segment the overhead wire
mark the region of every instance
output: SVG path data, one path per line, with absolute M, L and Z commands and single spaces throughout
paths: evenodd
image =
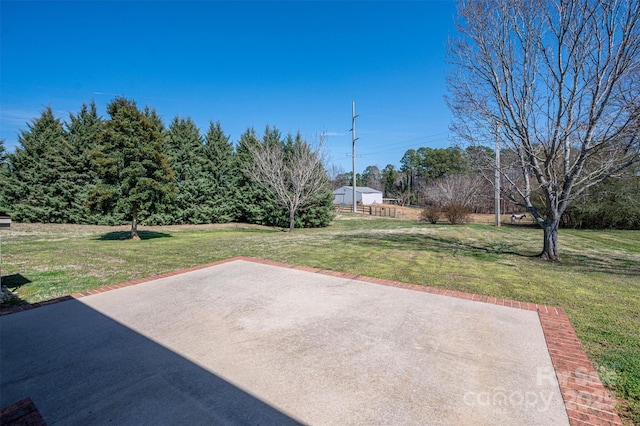
M 384 153 L 396 151 L 401 148 L 405 146 L 409 149 L 416 146 L 416 142 L 420 141 L 425 142 L 431 142 L 429 143 L 444 141 L 447 139 L 442 136 L 448 135 L 448 132 L 442 132 L 409 139 L 407 139 L 391 143 L 385 144 L 377 149 L 369 150 L 365 150 L 365 152 L 360 151 L 359 157 L 369 156 Z M 346 153 L 345 153 L 345 155 L 351 155 Z

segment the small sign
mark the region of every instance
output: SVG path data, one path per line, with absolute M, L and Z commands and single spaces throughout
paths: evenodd
M 11 218 L 7 216 L 0 216 L 0 228 L 10 228 L 11 224 Z

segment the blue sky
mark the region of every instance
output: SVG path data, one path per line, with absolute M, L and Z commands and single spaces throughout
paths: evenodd
M 95 100 L 100 114 L 106 118 L 106 105 L 119 94 L 136 101 L 140 107 L 153 106 L 168 124 L 175 115 L 192 117 L 204 134 L 210 121 L 220 121 L 225 132 L 236 142 L 249 126 L 261 134 L 268 123 L 286 133 L 299 132 L 309 140 L 326 131 L 330 162 L 351 171 L 351 100 L 356 101 L 357 163 L 358 172 L 370 165 L 398 164 L 406 149 L 428 146 L 434 148 L 451 146 L 449 127 L 451 116 L 443 98 L 446 93 L 445 41 L 455 34 L 453 1 L 366 2 L 256 1 L 205 1 L 183 2 L 159 1 L 0 1 L 0 136 L 10 152 L 16 147 L 19 132 L 49 104 L 60 119 L 78 111 L 83 103 Z

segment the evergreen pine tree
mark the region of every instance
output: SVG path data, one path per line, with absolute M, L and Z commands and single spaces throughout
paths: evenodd
M 97 183 L 97 175 L 94 169 L 90 153 L 95 150 L 98 139 L 102 132 L 104 123 L 97 113 L 95 102 L 88 104 L 83 104 L 80 111 L 75 115 L 71 114 L 67 126 L 68 143 L 71 159 L 70 169 L 66 177 L 69 182 L 75 197 L 71 204 L 68 215 L 71 221 L 75 223 L 97 223 L 112 224 L 121 222 L 123 218 L 108 216 L 92 216 L 88 207 L 88 199 L 90 191 Z
M 4 146 L 5 141 L 4 139 L 0 139 L 0 165 L 4 166 L 6 162 L 7 158 L 7 153 Z
M 322 138 L 318 147 L 313 147 L 303 139 L 299 133 L 294 137 L 289 135 L 283 140 L 275 129 L 267 128 L 261 144 L 247 147 L 252 155 L 253 165 L 248 171 L 255 184 L 269 195 L 266 207 L 269 208 L 271 203 L 275 203 L 279 211 L 271 216 L 272 224 L 287 227 L 291 233 L 296 227 L 321 226 L 328 224 L 333 218 L 332 194 L 329 189 L 327 173 L 322 163 Z
M 137 226 L 139 220 L 143 220 L 175 197 L 176 191 L 174 174 L 170 167 L 169 161 L 163 151 L 163 140 L 157 126 L 137 109 L 135 102 L 122 98 L 116 98 L 106 107 L 111 119 L 105 123 L 105 130 L 100 137 L 98 149 L 93 153 L 92 157 L 99 173 L 100 181 L 90 194 L 90 206 L 96 210 L 125 212 L 132 222 L 131 235 L 132 239 L 138 239 Z
M 249 170 L 253 168 L 254 158 L 252 152 L 260 151 L 253 148 L 259 145 L 271 147 L 282 152 L 284 161 L 281 172 L 286 174 L 300 171 L 294 163 L 299 159 L 300 149 L 309 149 L 309 145 L 304 142 L 299 134 L 294 137 L 290 135 L 283 139 L 278 129 L 267 127 L 261 141 L 256 138 L 254 130 L 250 129 L 242 136 L 236 151 L 236 166 L 240 174 L 238 198 L 240 210 L 243 214 L 242 220 L 249 222 L 272 226 L 278 226 L 291 229 L 291 210 L 295 213 L 293 219 L 296 227 L 316 227 L 328 225 L 333 219 L 333 195 L 328 186 L 328 181 L 325 189 L 293 210 L 286 206 L 282 199 L 276 197 L 275 191 L 270 190 L 265 186 L 265 182 L 258 182 Z M 292 179 L 290 183 L 295 186 Z
M 238 183 L 240 176 L 238 169 L 234 168 L 233 146 L 228 136 L 224 134 L 220 122 L 211 122 L 205 138 L 206 171 L 210 190 L 206 203 L 211 212 L 211 222 L 218 223 L 226 223 L 238 219 L 236 200 Z
M 0 138 L 0 215 L 4 215 L 9 214 L 9 203 L 7 197 L 7 192 L 9 181 L 8 158 L 7 153 L 4 146 L 5 140 Z
M 236 203 L 240 221 L 251 223 L 274 226 L 283 226 L 287 221 L 286 212 L 280 208 L 272 197 L 252 179 L 248 171 L 253 162 L 250 146 L 262 143 L 258 138 L 254 129 L 250 128 L 241 136 L 234 155 L 235 168 L 238 174 L 238 181 Z M 278 130 L 267 127 L 262 142 L 280 143 Z
M 54 117 L 51 107 L 47 107 L 38 118 L 28 125 L 28 130 L 21 132 L 18 139 L 21 146 L 16 149 L 15 153 L 9 156 L 9 168 L 12 174 L 8 184 L 11 188 L 10 201 L 10 209 L 16 221 L 58 223 L 73 222 L 75 217 L 72 213 L 76 200 L 75 184 L 67 178 L 73 171 L 73 155 L 67 140 L 67 135 L 60 120 Z
M 206 176 L 206 160 L 203 142 L 198 129 L 195 124 L 190 118 L 182 119 L 176 116 L 165 133 L 165 150 L 170 160 L 172 169 L 175 173 L 178 193 L 175 201 L 172 205 L 171 215 L 174 223 L 209 223 L 211 215 L 210 207 L 206 204 L 211 194 L 210 186 Z
M 296 213 L 295 218 L 295 227 L 300 228 L 315 228 L 328 226 L 333 220 L 335 216 L 335 210 L 333 205 L 334 195 L 331 190 L 327 173 L 322 164 L 320 165 L 322 172 L 327 178 L 323 190 L 319 191 L 309 202 L 301 206 Z M 308 143 L 304 142 L 299 131 L 294 138 L 290 135 L 287 136 L 284 148 L 288 161 L 295 161 L 295 152 L 296 147 L 304 146 L 309 149 Z
M 166 130 L 164 123 L 161 117 L 157 113 L 156 108 L 151 108 L 146 105 L 142 113 L 155 127 L 160 134 L 164 134 Z
M 310 204 L 300 209 L 296 214 L 295 225 L 298 228 L 315 228 L 328 226 L 333 220 L 335 216 L 335 209 L 333 205 L 334 195 L 330 188 L 328 187 L 324 191 L 317 195 Z

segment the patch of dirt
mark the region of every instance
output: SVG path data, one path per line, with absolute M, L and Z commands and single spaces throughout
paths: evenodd
M 400 206 L 393 206 L 396 210 L 396 214 L 398 219 L 406 220 L 419 221 L 422 210 L 421 208 L 417 208 Z
M 420 215 L 423 209 L 415 207 L 403 207 L 397 206 L 398 211 L 401 219 L 420 221 Z M 468 223 L 487 224 L 495 224 L 495 215 L 491 213 L 492 214 L 470 214 Z M 529 215 L 528 217 L 520 221 L 516 221 L 513 225 L 531 226 L 529 225 L 535 224 Z M 510 218 L 510 214 L 508 215 L 501 215 L 501 221 L 503 225 L 511 225 L 509 218 Z M 449 223 L 443 216 L 438 223 Z
M 396 219 L 420 222 L 420 216 L 423 208 L 419 207 L 412 207 L 389 205 L 383 205 L 391 209 L 396 209 Z M 469 223 L 488 224 L 493 224 L 495 221 L 495 216 L 492 214 L 471 214 L 470 216 Z M 341 214 L 342 218 L 354 217 L 352 218 L 361 217 L 373 217 L 375 216 L 364 215 L 361 213 L 351 216 L 348 212 L 347 214 Z M 502 223 L 507 224 L 509 223 L 509 215 L 502 215 Z M 449 223 L 444 217 L 440 219 L 439 223 Z M 523 219 L 522 223 L 524 226 L 525 222 Z

